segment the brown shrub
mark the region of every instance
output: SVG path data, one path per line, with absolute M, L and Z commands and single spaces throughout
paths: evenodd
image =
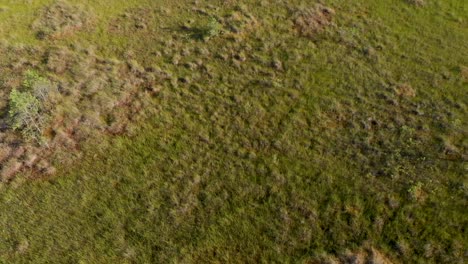
M 325 29 L 332 25 L 333 19 L 335 13 L 334 9 L 318 4 L 313 8 L 297 11 L 294 16 L 294 26 L 299 35 L 310 38 L 315 38 L 319 34 L 325 31 Z

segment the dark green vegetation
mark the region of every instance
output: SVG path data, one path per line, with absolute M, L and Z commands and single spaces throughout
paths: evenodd
M 21 88 L 27 70 L 35 70 L 53 83 L 64 87 L 48 113 L 71 121 L 50 129 L 65 130 L 64 139 L 55 141 L 56 133 L 45 134 L 57 147 L 48 148 L 47 160 L 57 169 L 54 177 L 34 180 L 36 169 L 22 169 L 20 174 L 0 186 L 0 259 L 6 263 L 123 263 L 287 262 L 320 263 L 360 259 L 375 249 L 395 263 L 463 263 L 466 259 L 468 244 L 467 198 L 468 6 L 464 0 L 427 1 L 381 0 L 323 1 L 322 6 L 310 1 L 226 1 L 112 1 L 115 5 L 91 0 L 88 7 L 75 7 L 76 1 L 62 2 L 45 12 L 40 10 L 53 1 L 34 1 L 30 4 L 0 0 L 0 35 L 4 41 L 2 45 L 0 107 L 5 118 L 12 103 L 7 101 L 13 87 Z M 23 136 L 1 124 L 0 159 L 8 146 L 8 163 L 1 168 L 18 168 L 28 161 L 26 156 L 13 157 L 14 141 L 29 146 L 37 156 L 43 145 L 23 142 Z M 61 10 L 80 10 L 84 15 L 60 22 Z M 131 102 L 119 115 L 115 104 L 126 98 Z M 112 129 L 116 119 L 130 129 Z M 76 127 L 79 137 L 62 128 Z M 39 171 L 48 171 L 53 167 L 38 164 Z M 99 87 L 102 96 L 95 96 L 92 87 Z M 42 20 L 44 13 L 59 21 Z M 125 80 L 132 80 L 132 86 L 125 87 Z

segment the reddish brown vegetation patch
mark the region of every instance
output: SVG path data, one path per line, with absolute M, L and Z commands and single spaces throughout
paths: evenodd
M 294 26 L 299 35 L 310 38 L 315 38 L 317 34 L 324 32 L 326 28 L 332 25 L 335 14 L 334 9 L 318 4 L 313 8 L 298 11 L 294 16 Z

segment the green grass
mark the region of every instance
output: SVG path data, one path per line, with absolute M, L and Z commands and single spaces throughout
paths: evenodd
M 60 40 L 38 41 L 29 27 L 39 7 L 51 1 L 33 1 L 33 5 L 0 0 L 6 11 L 0 12 L 0 36 L 9 43 L 48 46 L 75 43 L 95 46 L 103 56 L 122 58 L 131 49 L 142 66 L 158 66 L 173 76 L 164 83 L 147 116 L 130 135 L 92 139 L 84 147 L 84 155 L 71 166 L 57 164 L 57 177 L 30 181 L 20 176 L 10 183 L 0 185 L 0 260 L 6 263 L 93 263 L 306 262 L 328 255 L 335 256 L 369 246 L 375 247 L 397 263 L 463 263 L 468 242 L 467 225 L 467 79 L 463 80 L 462 67 L 468 67 L 468 7 L 463 0 L 431 1 L 419 8 L 396 0 L 368 1 L 325 1 L 336 10 L 335 25 L 315 41 L 299 37 L 294 33 L 290 10 L 298 6 L 314 6 L 307 1 L 244 1 L 244 8 L 258 20 L 258 25 L 243 32 L 241 40 L 235 41 L 222 34 L 203 42 L 180 27 L 191 20 L 192 28 L 235 11 L 235 4 L 227 1 L 200 1 L 210 15 L 202 15 L 192 10 L 192 1 L 114 1 L 110 8 L 101 1 L 88 1 L 100 21 L 94 28 Z M 109 23 L 126 9 L 138 6 L 151 7 L 155 10 L 146 30 L 109 31 Z M 399 97 L 394 90 L 406 82 L 416 91 L 416 97 Z M 463 157 L 452 158 L 443 153 L 447 143 L 455 146 Z M 275 60 L 281 61 L 282 71 L 271 66 Z M 201 67 L 190 68 L 197 60 L 201 60 Z M 217 10 L 209 10 L 208 3 L 219 6 Z

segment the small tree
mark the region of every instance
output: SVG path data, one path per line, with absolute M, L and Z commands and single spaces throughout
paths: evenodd
M 42 131 L 46 119 L 44 111 L 44 107 L 49 98 L 49 94 L 55 86 L 51 84 L 49 80 L 41 76 L 35 71 L 30 70 L 25 72 L 25 76 L 22 87 L 24 91 L 20 91 L 16 89 L 13 89 L 10 94 L 9 114 L 11 122 L 11 127 L 15 130 L 19 130 L 27 140 L 31 140 L 42 141 Z
M 223 25 L 216 19 L 212 17 L 212 18 L 199 28 L 194 30 L 194 32 L 193 37 L 206 41 L 221 34 L 223 29 Z
M 40 74 L 33 70 L 27 70 L 24 74 L 25 76 L 23 82 L 23 87 L 27 89 L 32 89 L 35 84 L 39 83 L 43 83 L 48 82 L 48 80 L 40 75 Z
M 204 29 L 204 38 L 210 38 L 218 36 L 221 32 L 223 28 L 222 24 L 219 23 L 217 19 L 211 17 L 208 23 Z
M 15 89 L 10 92 L 10 105 L 9 114 L 11 121 L 11 127 L 15 130 L 20 130 L 23 135 L 26 139 L 30 139 L 40 140 L 42 132 L 42 128 L 43 119 L 40 114 L 40 101 L 29 92 L 21 92 Z

